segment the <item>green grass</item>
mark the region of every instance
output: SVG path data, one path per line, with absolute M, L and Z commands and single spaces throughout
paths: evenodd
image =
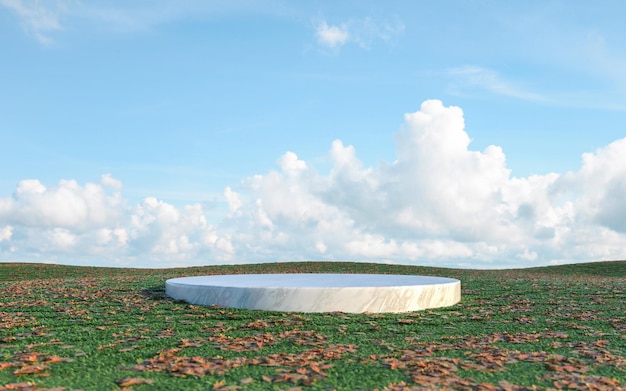
M 272 390 L 296 388 L 325 390 L 472 389 L 588 389 L 605 390 L 626 389 L 626 260 L 526 269 L 487 271 L 356 263 L 285 263 L 169 269 L 122 269 L 33 264 L 0 264 L 0 390 L 112 390 L 124 388 L 138 390 Z M 298 314 L 195 306 L 171 300 L 164 295 L 164 280 L 174 277 L 210 274 L 275 272 L 381 273 L 448 276 L 462 280 L 462 302 L 452 307 L 402 314 Z

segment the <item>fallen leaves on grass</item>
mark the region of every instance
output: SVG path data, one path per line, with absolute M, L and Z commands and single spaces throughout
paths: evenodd
M 34 383 L 30 382 L 20 382 L 16 383 L 10 383 L 3 386 L 0 386 L 0 391 L 14 390 L 23 391 L 31 391 L 36 389 L 36 385 Z
M 541 333 L 495 333 L 483 336 L 468 336 L 462 339 L 454 337 L 445 338 L 451 342 L 421 342 L 414 339 L 404 339 L 416 347 L 384 355 L 372 355 L 361 362 L 381 363 L 391 369 L 402 371 L 420 386 L 408 386 L 403 383 L 390 385 L 387 390 L 409 390 L 438 389 L 442 387 L 449 387 L 453 389 L 517 390 L 530 389 L 512 384 L 494 386 L 484 383 L 476 383 L 471 379 L 461 377 L 458 373 L 459 369 L 486 372 L 496 372 L 505 371 L 509 365 L 522 361 L 536 363 L 543 363 L 548 371 L 544 378 L 551 380 L 557 389 L 580 389 L 602 391 L 622 389 L 619 380 L 598 376 L 583 376 L 597 365 L 611 365 L 618 369 L 626 366 L 626 359 L 608 350 L 608 342 L 603 340 L 587 343 L 568 343 L 564 346 L 575 348 L 572 352 L 576 356 L 564 356 L 541 351 L 522 352 L 499 347 L 500 342 L 526 344 L 539 342 L 548 339 L 569 339 L 567 334 L 555 331 Z M 465 350 L 465 359 L 433 356 L 437 353 L 452 350 Z
M 55 374 L 55 365 L 64 361 L 62 347 L 52 345 L 76 346 L 74 356 L 91 354 L 98 365 L 127 366 L 138 362 L 137 371 L 165 372 L 177 377 L 206 377 L 202 382 L 217 391 L 257 388 L 299 389 L 311 385 L 328 388 L 342 377 L 343 363 L 348 362 L 366 371 L 368 366 L 376 365 L 420 384 L 394 383 L 388 385 L 387 390 L 428 390 L 443 389 L 516 391 L 542 389 L 624 390 L 626 361 L 623 350 L 625 296 L 623 274 L 615 273 L 612 279 L 575 275 L 533 274 L 525 271 L 498 272 L 450 271 L 464 283 L 463 301 L 453 308 L 398 315 L 376 314 L 352 315 L 338 313 L 315 315 L 264 313 L 256 318 L 245 311 L 187 305 L 167 299 L 161 285 L 148 294 L 142 286 L 162 284 L 163 272 L 144 271 L 152 278 L 147 285 L 138 272 L 67 278 L 47 278 L 42 268 L 27 279 L 11 277 L 9 284 L 1 282 L 3 293 L 0 302 L 0 350 L 4 348 L 0 371 L 14 381 L 16 375 L 42 376 Z M 494 373 L 494 379 L 516 380 L 506 372 L 520 365 L 536 371 L 536 385 L 521 386 L 505 381 L 479 382 L 471 378 L 473 372 Z M 0 384 L 0 390 L 43 390 L 31 382 Z M 233 384 L 207 376 L 220 376 L 239 367 L 243 378 Z M 302 267 L 333 268 L 337 263 L 321 265 L 291 265 L 289 271 L 300 272 Z M 268 353 L 284 343 L 289 346 L 290 353 Z M 340 342 L 363 340 L 360 350 Z M 146 346 L 163 351 L 151 359 L 136 361 L 136 357 L 151 357 L 155 353 Z M 216 349 L 226 357 L 209 357 Z M 211 269 L 197 269 L 192 272 L 200 275 Z M 105 378 L 109 385 L 117 378 Z
M 233 391 L 241 389 L 243 387 L 236 385 L 228 385 L 223 381 L 217 381 L 212 385 L 212 389 L 215 391 Z
M 276 371 L 276 375 L 270 376 L 264 375 L 262 379 L 267 382 L 288 382 L 296 384 L 310 385 L 314 382 L 327 376 L 326 371 L 334 366 L 333 364 L 327 363 L 326 360 L 335 360 L 340 359 L 343 354 L 348 351 L 354 351 L 355 347 L 334 345 L 327 348 L 313 348 L 297 354 L 271 354 L 266 356 L 256 357 L 248 361 L 248 365 L 256 365 L 277 367 Z
M 43 388 L 39 388 L 35 383 L 29 382 L 20 382 L 16 383 L 10 383 L 3 385 L 5 386 L 0 385 L 0 391 L 65 391 L 66 387 Z
M 615 366 L 617 368 L 626 368 L 626 358 L 616 354 L 605 348 L 608 347 L 608 341 L 602 340 L 587 343 L 583 342 L 579 342 L 570 346 L 575 348 L 572 352 L 584 357 L 591 358 L 595 363 Z
M 0 362 L 0 370 L 8 368 L 16 368 L 12 373 L 17 376 L 28 375 L 49 376 L 49 372 L 45 372 L 49 369 L 49 365 L 64 362 L 71 362 L 74 360 L 67 358 L 63 358 L 57 355 L 49 355 L 37 352 L 29 351 L 21 351 L 13 354 L 13 360 L 9 362 Z
M 407 384 L 406 382 L 392 383 L 383 388 L 383 391 L 433 391 L 464 390 L 471 391 L 475 390 L 486 391 L 525 391 L 540 390 L 535 386 L 522 386 L 511 383 L 507 381 L 501 381 L 496 385 L 482 382 L 482 384 L 471 379 L 465 379 L 457 377 L 451 377 L 446 379 L 440 379 L 434 382 L 418 384 Z
M 618 380 L 616 379 L 593 375 L 587 376 L 576 373 L 547 373 L 544 377 L 552 381 L 556 390 L 574 390 L 597 391 L 625 391 L 626 387 L 622 386 Z
M 282 339 L 292 339 L 295 344 L 302 345 L 317 345 L 324 344 L 328 342 L 328 340 L 326 336 L 314 330 L 300 330 L 296 328 L 296 329 L 285 331 L 280 333 L 279 336 Z
M 121 387 L 127 387 L 135 385 L 144 384 L 153 384 L 154 380 L 150 379 L 131 377 L 126 377 L 128 378 L 124 378 L 117 381 L 115 382 Z
M 21 375 L 25 375 L 36 374 L 42 376 L 42 375 L 46 376 L 50 374 L 45 372 L 48 368 L 48 366 L 43 364 L 31 364 L 29 365 L 23 365 L 18 369 L 14 371 L 13 370 L 13 374 L 18 376 Z
M 327 376 L 327 371 L 334 366 L 326 361 L 341 359 L 345 353 L 351 353 L 356 352 L 357 346 L 336 344 L 325 347 L 316 347 L 297 353 L 289 353 L 271 354 L 249 358 L 245 357 L 239 357 L 228 359 L 222 357 L 178 356 L 182 348 L 176 348 L 164 350 L 157 356 L 141 364 L 128 368 L 136 371 L 159 372 L 167 372 L 175 376 L 188 376 L 223 375 L 228 371 L 245 365 L 252 366 L 256 365 L 261 366 L 276 367 L 276 375 L 263 375 L 261 379 L 266 382 L 287 382 L 295 384 L 310 385 L 314 382 Z M 241 381 L 241 384 L 253 383 L 254 379 L 248 378 Z M 238 386 L 229 386 L 225 388 L 220 386 L 219 390 L 226 389 L 233 389 Z
M 37 319 L 32 316 L 23 312 L 0 312 L 0 328 L 8 329 L 18 327 L 31 326 L 37 323 Z
M 134 366 L 130 369 L 138 371 L 157 372 L 167 372 L 175 376 L 205 376 L 206 374 L 219 375 L 226 373 L 230 369 L 238 367 L 244 364 L 246 360 L 242 358 L 230 359 L 225 359 L 221 357 L 214 357 L 208 358 L 196 356 L 192 357 L 184 356 L 178 356 L 177 353 L 182 349 L 178 348 L 163 350 L 158 356 L 146 361 L 142 364 Z
M 228 326 L 227 326 L 225 322 L 218 322 L 213 326 L 205 327 L 201 330 L 202 332 L 219 333 L 223 333 L 232 330 L 232 327 Z
M 209 337 L 209 341 L 213 342 L 218 349 L 225 350 L 242 352 L 245 351 L 256 351 L 268 345 L 273 345 L 277 339 L 272 334 L 266 333 L 264 334 L 258 334 L 235 338 L 222 334 Z

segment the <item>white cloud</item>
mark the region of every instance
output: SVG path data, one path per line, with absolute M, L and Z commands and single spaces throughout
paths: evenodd
M 54 228 L 50 234 L 50 238 L 53 245 L 56 249 L 63 250 L 67 250 L 75 245 L 77 241 L 77 237 L 66 229 L 60 228 Z
M 127 265 L 163 267 L 191 263 L 204 263 L 206 258 L 216 261 L 228 261 L 232 255 L 233 248 L 228 235 L 220 235 L 214 226 L 207 223 L 203 207 L 198 203 L 179 208 L 151 197 L 144 199 L 140 204 L 129 207 L 119 192 L 109 193 L 106 188 L 121 189 L 122 183 L 108 174 L 102 177 L 102 184 L 88 183 L 82 186 L 71 180 L 61 180 L 57 185 L 47 187 L 37 180 L 24 180 L 19 183 L 13 196 L 0 199 L 0 234 L 0 255 L 30 260 L 48 259 L 51 254 L 60 262 L 110 262 L 122 259 L 121 265 Z
M 94 2 L 75 0 L 0 0 L 0 6 L 4 6 L 16 13 L 26 30 L 30 33 L 42 44 L 49 45 L 54 42 L 53 33 L 79 26 L 125 33 L 142 32 L 149 31 L 160 25 L 179 21 L 186 18 L 207 18 L 217 15 L 244 13 L 253 13 L 285 16 L 291 13 L 290 6 L 280 1 L 268 0 L 240 1 L 236 0 L 226 1 L 214 1 L 180 0 L 175 2 L 159 0 L 143 2 L 114 1 L 104 2 Z
M 336 49 L 348 43 L 352 42 L 365 49 L 369 49 L 375 41 L 391 42 L 404 31 L 404 24 L 397 19 L 392 22 L 375 20 L 369 16 L 361 19 L 351 19 L 337 25 L 330 25 L 324 20 L 316 23 L 315 34 L 318 43 L 323 46 Z
M 3 5 L 18 14 L 25 28 L 33 34 L 40 43 L 47 45 L 52 44 L 52 39 L 49 34 L 63 29 L 60 20 L 61 15 L 67 12 L 68 2 L 60 0 L 52 0 L 44 2 L 33 0 L 0 0 L 0 5 Z
M 127 229 L 127 240 L 130 253 L 137 256 L 144 254 L 160 259 L 172 258 L 179 261 L 198 262 L 198 257 L 203 253 L 209 253 L 214 249 L 218 250 L 214 256 L 221 260 L 229 259 L 231 251 L 227 237 L 222 237 L 218 235 L 215 228 L 207 222 L 203 208 L 200 204 L 187 205 L 179 209 L 165 202 L 149 197 L 130 211 L 130 223 Z
M 108 187 L 118 191 L 121 190 L 122 186 L 122 182 L 114 178 L 113 178 L 111 174 L 103 174 L 101 178 L 101 183 L 106 187 Z
M 626 258 L 626 207 L 622 197 L 626 190 L 626 138 L 583 156 L 580 170 L 571 173 L 512 177 L 502 149 L 492 145 L 479 152 L 471 149 L 471 139 L 464 129 L 464 116 L 461 108 L 444 106 L 439 100 L 424 101 L 419 110 L 405 115 L 403 124 L 395 136 L 396 160 L 368 167 L 359 159 L 355 148 L 336 139 L 330 147 L 331 170 L 323 174 L 289 151 L 277 160 L 277 169 L 242 180 L 236 192 L 227 186 L 222 195 L 229 208 L 219 225 L 209 224 L 200 203 L 177 207 L 150 196 L 130 207 L 121 195 L 122 182 L 106 174 L 99 184 L 63 180 L 51 187 L 36 180 L 21 180 L 12 197 L 0 198 L 0 246 L 0 256 L 10 259 L 55 260 L 78 259 L 85 263 L 100 261 L 127 265 L 155 267 L 198 264 L 292 260 L 360 260 L 472 267 L 532 266 L 554 262 Z
M 626 204 L 624 196 L 626 192 L 626 138 L 614 142 L 604 148 L 599 149 L 594 153 L 585 153 L 582 157 L 583 162 L 581 168 L 578 172 L 565 175 L 558 184 L 556 191 L 576 197 L 573 206 L 579 218 L 595 223 L 619 233 L 626 234 Z
M 316 37 L 319 44 L 333 48 L 340 47 L 348 41 L 349 35 L 345 24 L 338 26 L 329 25 L 324 21 L 320 22 L 316 29 Z
M 364 167 L 353 148 L 336 139 L 329 152 L 334 165 L 328 176 L 317 173 L 302 162 L 295 176 L 292 163 L 300 161 L 291 151 L 279 160 L 280 170 L 246 180 L 240 196 L 239 215 L 227 220 L 234 232 L 233 243 L 244 258 L 271 252 L 274 259 L 320 258 L 331 259 L 390 259 L 399 262 L 441 263 L 454 264 L 470 261 L 482 266 L 497 261 L 518 265 L 547 263 L 566 254 L 572 261 L 625 257 L 626 251 L 617 245 L 622 240 L 626 209 L 618 197 L 626 182 L 623 139 L 594 154 L 585 155 L 582 170 L 566 175 L 552 174 L 522 178 L 511 177 L 503 151 L 498 147 L 489 145 L 483 152 L 470 150 L 470 136 L 465 132 L 462 109 L 455 107 L 445 107 L 439 100 L 423 102 L 420 110 L 406 115 L 404 125 L 396 135 L 397 159 L 391 163 L 382 162 L 378 167 Z
M 550 89 L 536 83 L 529 83 L 522 80 L 513 80 L 492 69 L 476 66 L 466 66 L 449 69 L 444 73 L 449 80 L 447 88 L 450 95 L 469 97 L 481 97 L 486 94 L 517 99 L 549 106 L 622 111 L 626 110 L 624 87 L 626 80 L 626 74 L 620 64 L 626 64 L 626 60 L 621 63 L 617 60 L 598 59 L 599 65 L 594 69 L 587 71 L 591 74 L 598 74 L 607 80 L 607 87 L 600 90 L 591 90 L 579 89 L 574 86 L 567 86 L 566 88 Z M 587 62 L 593 57 L 590 53 L 582 62 Z
M 9 225 L 6 226 L 0 229 L 0 242 L 11 239 L 13 231 L 13 228 Z
M 12 198 L 0 199 L 0 219 L 19 225 L 37 227 L 54 227 L 71 228 L 102 227 L 119 218 L 124 211 L 121 207 L 123 202 L 119 193 L 107 194 L 100 185 L 89 183 L 82 187 L 74 180 L 62 180 L 57 187 L 48 189 L 37 180 L 21 180 Z
M 452 83 L 450 87 L 453 93 L 458 94 L 466 94 L 478 90 L 484 90 L 494 94 L 529 101 L 548 103 L 551 100 L 541 94 L 533 92 L 526 88 L 505 79 L 496 72 L 492 70 L 476 66 L 465 66 L 448 70 L 448 74 L 452 79 Z
M 297 155 L 294 153 L 289 151 L 280 158 L 279 158 L 277 162 L 280 168 L 286 173 L 291 176 L 294 176 L 301 172 L 305 171 L 308 167 L 304 161 L 298 159 Z
M 224 191 L 224 197 L 225 197 L 229 207 L 229 210 L 234 213 L 240 208 L 242 204 L 238 193 L 234 192 L 230 187 L 226 187 Z
M 352 40 L 357 43 L 360 47 L 367 49 L 376 41 L 382 41 L 390 44 L 394 39 L 402 34 L 405 28 L 404 24 L 398 19 L 391 21 L 384 21 L 376 20 L 370 17 L 366 17 L 361 19 L 352 19 L 349 23 L 349 27 L 351 32 Z

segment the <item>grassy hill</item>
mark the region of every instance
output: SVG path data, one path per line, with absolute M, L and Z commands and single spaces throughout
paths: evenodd
M 539 389 L 580 389 L 613 390 L 626 389 L 626 260 L 511 270 L 473 270 L 339 262 L 279 263 L 175 269 L 124 269 L 17 263 L 0 264 L 0 390 L 104 390 L 123 389 L 146 390 L 227 390 L 330 389 L 346 390 L 477 389 L 506 390 Z M 462 302 L 452 307 L 401 314 L 285 313 L 195 306 L 169 299 L 163 293 L 166 278 L 195 275 L 242 273 L 279 273 L 284 272 L 378 273 L 449 276 L 462 280 Z

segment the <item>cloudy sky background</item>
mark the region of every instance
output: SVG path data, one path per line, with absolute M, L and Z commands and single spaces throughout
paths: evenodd
M 600 260 L 626 259 L 626 21 L 626 9 L 620 0 L 578 1 L 392 1 L 303 2 L 262 0 L 222 1 L 171 1 L 0 0 L 0 261 L 48 262 L 89 265 L 154 267 L 303 260 L 344 260 L 480 268 L 505 268 Z

